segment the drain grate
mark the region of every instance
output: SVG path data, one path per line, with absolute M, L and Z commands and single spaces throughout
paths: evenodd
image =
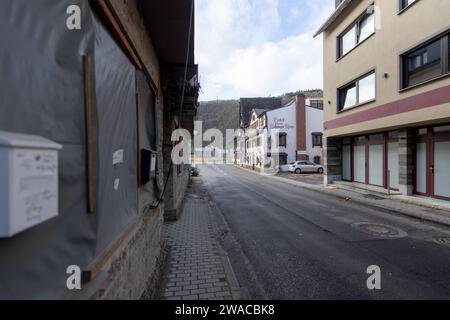
M 394 227 L 382 224 L 370 223 L 364 222 L 356 223 L 352 224 L 352 227 L 364 233 L 379 237 L 390 238 L 403 238 L 407 236 L 407 233 L 404 231 Z
M 434 240 L 437 243 L 443 245 L 450 246 L 450 237 L 435 237 Z

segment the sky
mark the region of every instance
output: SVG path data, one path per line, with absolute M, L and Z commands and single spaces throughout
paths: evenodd
M 220 99 L 237 99 L 241 97 L 260 97 L 277 96 L 287 92 L 310 89 L 323 88 L 322 47 L 322 36 L 313 39 L 314 34 L 334 9 L 335 0 L 196 0 L 196 33 L 195 48 L 196 61 L 199 65 L 200 81 L 202 88 L 200 100 L 204 101 Z

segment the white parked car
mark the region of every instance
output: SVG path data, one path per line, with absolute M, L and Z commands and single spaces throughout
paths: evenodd
M 309 161 L 295 161 L 297 162 L 292 162 L 289 166 L 289 172 L 298 174 L 305 173 L 318 173 L 322 174 L 324 171 L 324 167 L 321 165 L 316 164 Z

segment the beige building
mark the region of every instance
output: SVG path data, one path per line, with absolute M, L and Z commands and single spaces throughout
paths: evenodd
M 336 9 L 315 35 L 324 34 L 324 134 L 326 138 L 324 155 L 327 168 L 325 183 L 341 180 L 397 190 L 406 195 L 416 194 L 446 200 L 450 200 L 450 31 L 450 0 L 336 0 Z

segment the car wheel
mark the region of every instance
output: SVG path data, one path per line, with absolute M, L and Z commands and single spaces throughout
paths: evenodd
M 324 173 L 324 169 L 323 168 L 319 168 L 318 171 L 319 174 L 323 174 Z
M 301 174 L 302 173 L 301 168 L 300 170 L 299 168 L 295 170 L 296 175 L 297 174 Z

